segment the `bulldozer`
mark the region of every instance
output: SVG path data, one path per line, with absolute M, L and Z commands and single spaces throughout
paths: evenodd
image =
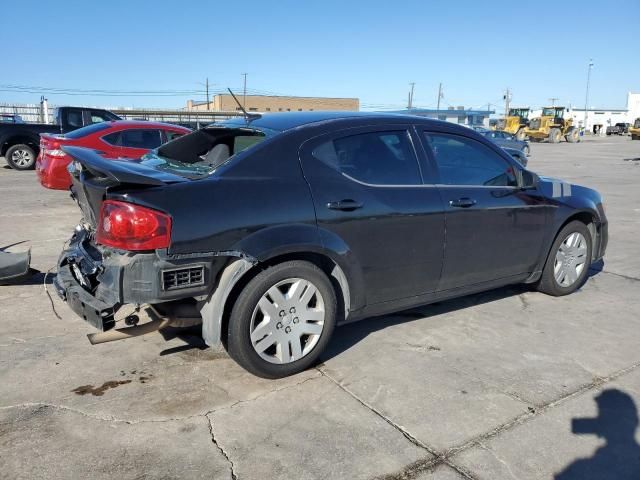
M 534 141 L 542 141 L 546 139 L 551 143 L 559 143 L 563 136 L 569 143 L 577 143 L 579 140 L 579 132 L 577 128 L 573 126 L 573 119 L 564 119 L 565 107 L 552 106 L 543 108 L 542 115 L 529 121 L 529 126 L 524 129 L 524 134 Z
M 507 116 L 501 125 L 501 129 L 515 135 L 518 140 L 524 140 L 526 136 L 524 130 L 528 126 L 529 122 L 528 118 L 530 109 L 528 108 L 510 108 Z
M 631 139 L 634 140 L 640 140 L 640 117 L 636 118 L 634 123 L 632 127 L 629 128 L 629 132 L 631 135 Z

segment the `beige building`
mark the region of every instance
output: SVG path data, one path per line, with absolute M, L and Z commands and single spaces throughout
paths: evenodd
M 337 110 L 342 111 L 355 111 L 359 110 L 359 98 L 353 98 L 299 97 L 286 96 L 247 95 L 246 98 L 240 94 L 236 96 L 241 103 L 245 102 L 244 106 L 247 111 L 264 112 L 309 111 L 319 110 L 322 111 L 333 111 Z M 241 110 L 230 94 L 220 94 L 214 96 L 207 109 L 207 102 L 194 102 L 192 99 L 187 102 L 186 110 L 211 111 L 236 111 Z

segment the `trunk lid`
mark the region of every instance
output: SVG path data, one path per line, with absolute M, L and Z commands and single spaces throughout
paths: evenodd
M 190 181 L 186 178 L 157 170 L 137 161 L 108 160 L 102 157 L 94 150 L 86 148 L 69 146 L 61 146 L 62 150 L 71 157 L 72 161 L 68 168 L 72 181 L 72 197 L 77 201 L 86 222 L 94 229 L 99 219 L 101 206 L 109 191 L 119 190 L 131 191 Z

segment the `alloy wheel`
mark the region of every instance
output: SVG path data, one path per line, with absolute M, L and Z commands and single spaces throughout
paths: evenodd
M 16 149 L 12 154 L 11 159 L 14 164 L 19 167 L 23 168 L 27 167 L 31 165 L 33 161 L 33 154 L 26 150 L 20 149 Z

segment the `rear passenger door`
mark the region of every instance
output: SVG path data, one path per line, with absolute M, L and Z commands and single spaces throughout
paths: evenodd
M 306 142 L 301 149 L 301 158 L 304 174 L 311 188 L 319 228 L 324 244 L 341 249 L 360 273 L 364 299 L 359 299 L 369 305 L 413 296 L 434 291 L 438 284 L 442 263 L 444 229 L 443 208 L 437 189 L 424 185 L 410 126 L 400 125 L 389 125 L 381 127 L 355 128 L 323 135 Z
M 532 271 L 540 256 L 547 216 L 551 208 L 547 200 L 535 190 L 522 190 L 518 187 L 516 171 L 518 167 L 505 158 L 491 147 L 471 137 L 435 131 L 424 131 L 422 136 L 433 164 L 438 173 L 438 187 L 441 192 L 446 211 L 446 232 L 443 273 L 438 290 L 445 290 L 476 285 L 486 282 L 524 275 Z

